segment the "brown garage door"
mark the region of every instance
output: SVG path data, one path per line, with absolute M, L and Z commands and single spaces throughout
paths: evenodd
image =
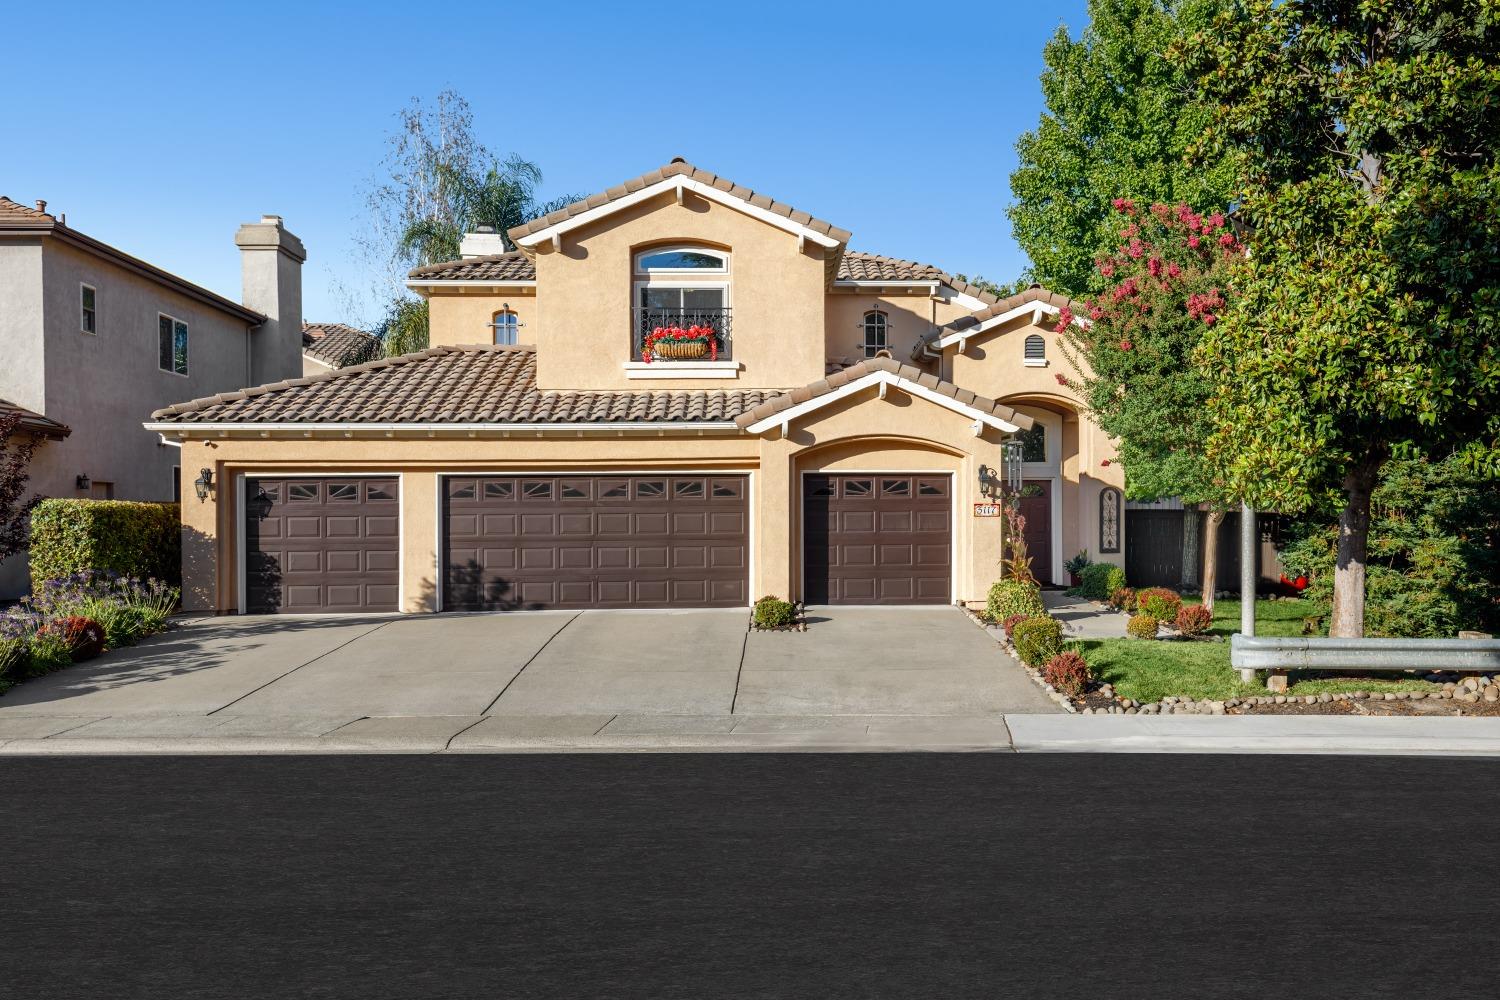
M 246 609 L 252 613 L 390 612 L 398 610 L 399 574 L 399 489 L 397 477 L 250 478 L 246 479 Z
M 804 578 L 807 603 L 830 604 L 935 604 L 950 602 L 952 513 L 951 480 L 949 476 L 883 474 L 805 475 L 803 483 Z
M 744 476 L 594 475 L 590 476 L 456 476 L 445 479 L 443 524 L 445 567 L 443 605 L 447 610 L 500 610 L 518 608 L 740 607 L 748 604 L 748 487 Z

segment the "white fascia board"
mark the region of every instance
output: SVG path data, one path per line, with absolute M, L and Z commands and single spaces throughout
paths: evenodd
M 1055 305 L 1037 300 L 1021 305 L 983 321 L 977 325 L 947 334 L 928 346 L 939 351 L 954 344 L 974 338 L 996 327 L 1029 314 L 1033 317 L 1034 323 L 1041 323 L 1041 314 L 1060 315 L 1060 309 Z M 1075 315 L 1074 324 L 1083 327 L 1088 325 L 1088 321 Z
M 536 279 L 524 280 L 520 279 L 512 280 L 488 279 L 447 279 L 433 280 L 409 279 L 404 282 L 405 287 L 415 289 L 434 287 L 488 287 L 493 288 L 536 287 Z
M 951 302 L 955 304 L 974 311 L 979 311 L 992 305 L 968 293 L 959 291 L 947 285 L 943 285 L 952 293 Z
M 180 436 L 219 434 L 233 432 L 313 434 L 317 433 L 455 435 L 514 433 L 568 433 L 595 432 L 609 434 L 623 431 L 661 433 L 676 431 L 694 432 L 707 431 L 738 431 L 738 425 L 732 421 L 676 422 L 637 422 L 555 423 L 333 423 L 213 422 L 149 422 L 142 425 L 149 431 Z
M 337 370 L 337 366 L 331 364 L 311 355 L 308 352 L 304 351 L 302 356 L 305 361 L 310 361 L 315 364 L 331 371 Z
M 799 418 L 873 386 L 894 387 L 913 396 L 919 397 L 1006 433 L 1017 433 L 1020 429 L 1017 425 L 980 410 L 900 376 L 886 371 L 876 371 L 861 377 L 835 390 L 767 417 L 750 425 L 745 429 L 752 434 L 762 434 L 771 429 L 789 424 Z
M 676 175 L 525 236 L 516 241 L 520 247 L 534 248 L 578 227 L 586 225 L 667 192 L 676 192 L 679 198 L 684 191 L 689 191 L 826 247 L 835 247 L 841 244 L 836 239 L 713 187 L 682 175 Z
M 936 290 L 942 283 L 936 280 L 884 280 L 862 279 L 839 279 L 834 282 L 834 287 L 847 288 L 916 288 Z

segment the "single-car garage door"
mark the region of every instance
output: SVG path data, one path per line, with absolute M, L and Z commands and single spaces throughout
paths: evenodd
M 443 482 L 444 609 L 449 610 L 500 610 L 518 608 L 742 607 L 748 605 L 748 484 L 746 476 L 670 475 L 575 475 L 567 476 L 451 476 Z
M 250 477 L 245 480 L 246 611 L 253 613 L 393 612 L 399 610 L 399 486 L 397 477 Z
M 816 604 L 939 604 L 951 601 L 952 478 L 945 475 L 891 474 L 806 475 L 803 480 L 803 509 L 805 601 Z

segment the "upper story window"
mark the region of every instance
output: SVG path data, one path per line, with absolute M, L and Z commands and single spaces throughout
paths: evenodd
M 1026 337 L 1024 343 L 1024 362 L 1025 366 L 1041 367 L 1047 365 L 1046 348 L 1045 340 L 1041 335 L 1033 334 Z
M 159 358 L 159 369 L 184 376 L 188 375 L 189 328 L 187 323 L 163 314 L 159 314 L 159 338 L 158 342 Z
M 97 318 L 96 314 L 97 294 L 95 287 L 85 284 L 80 284 L 80 304 L 81 312 L 80 323 L 82 332 L 92 334 L 97 333 Z
M 863 349 L 865 358 L 873 358 L 879 351 L 888 349 L 888 331 L 889 323 L 887 315 L 883 312 L 878 310 L 873 310 L 865 314 L 862 325 L 864 337 L 863 342 Z
M 633 360 L 668 361 L 731 360 L 731 308 L 730 255 L 724 251 L 708 247 L 676 246 L 653 248 L 639 252 L 634 259 Z
M 490 324 L 493 334 L 493 343 L 499 345 L 514 345 L 518 343 L 518 332 L 520 324 L 516 313 L 508 309 L 503 309 L 494 313 Z

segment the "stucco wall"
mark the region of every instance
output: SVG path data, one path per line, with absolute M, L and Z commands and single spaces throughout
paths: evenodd
M 857 360 L 863 357 L 865 314 L 876 309 L 886 312 L 888 322 L 888 348 L 896 360 L 910 364 L 912 351 L 919 339 L 937 327 L 971 311 L 945 298 L 935 298 L 925 289 L 908 294 L 878 293 L 837 285 L 827 296 L 827 321 L 825 335 L 825 353 L 828 358 Z
M 485 288 L 472 291 L 435 291 L 428 297 L 431 346 L 487 344 L 493 343 L 493 330 L 490 324 L 495 313 L 506 306 L 516 314 L 520 324 L 517 342 L 521 344 L 534 344 L 538 328 L 536 324 L 536 299 L 533 288 Z
M 824 249 L 809 241 L 799 252 L 797 236 L 728 207 L 688 193 L 680 206 L 672 194 L 664 194 L 564 235 L 562 251 L 537 253 L 537 322 L 533 339 L 538 348 L 538 385 L 545 390 L 621 390 L 791 388 L 822 378 L 824 370 Z M 628 380 L 623 365 L 632 357 L 633 253 L 650 245 L 704 243 L 728 250 L 734 360 L 744 365 L 737 378 L 716 380 Z
M 0 243 L 0 359 L 0 398 L 41 413 L 45 406 L 45 353 L 42 349 L 43 325 L 43 252 L 40 238 L 34 240 Z

